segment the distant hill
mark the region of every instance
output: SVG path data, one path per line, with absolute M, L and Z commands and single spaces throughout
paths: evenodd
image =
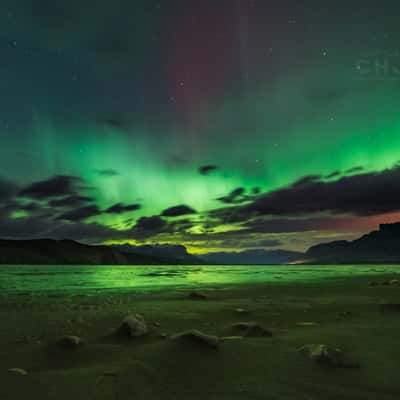
M 381 224 L 378 230 L 365 235 L 358 239 L 353 241 L 336 241 L 324 244 L 320 244 L 312 247 L 306 252 L 305 259 L 307 259 L 307 263 L 336 264 L 361 264 L 370 263 L 381 264 L 400 263 L 400 223 L 392 224 Z
M 201 256 L 202 259 L 211 264 L 230 265 L 275 265 L 292 263 L 304 257 L 304 254 L 298 252 L 282 250 L 274 250 L 255 249 L 238 252 L 223 252 L 209 253 Z
M 178 260 L 182 263 L 189 264 L 195 264 L 204 263 L 201 259 L 188 253 L 186 247 L 182 245 L 161 244 L 134 246 L 127 244 L 121 245 L 113 245 L 112 247 L 116 249 L 120 252 L 124 254 L 134 254 L 142 256 Z
M 60 240 L 43 239 L 39 240 L 0 240 L 0 264 L 39 264 L 52 265 L 63 264 L 67 265 L 72 264 L 79 265 L 144 265 L 167 264 L 182 264 L 182 260 L 166 257 L 157 257 L 149 255 L 132 254 L 124 253 L 115 248 L 108 246 L 92 246 L 86 245 L 70 240 Z

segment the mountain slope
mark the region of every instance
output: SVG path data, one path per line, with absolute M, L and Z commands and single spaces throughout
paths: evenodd
M 337 241 L 324 244 L 320 244 L 312 247 L 306 252 L 306 258 L 310 263 L 333 264 L 355 263 L 353 264 L 372 263 L 384 264 L 389 263 L 400 263 L 400 222 L 393 224 L 384 224 L 380 225 L 379 230 L 369 233 L 354 241 Z
M 202 259 L 211 264 L 232 265 L 267 265 L 288 264 L 304 257 L 304 253 L 282 250 L 272 250 L 268 251 L 263 249 L 254 249 L 238 252 L 221 252 L 205 254 L 201 256 Z
M 43 239 L 39 240 L 0 240 L 0 264 L 55 264 L 66 265 L 70 264 L 83 265 L 132 265 L 175 264 L 180 262 L 166 257 L 155 257 L 136 254 L 126 254 L 122 253 L 116 249 L 108 246 L 92 246 L 86 245 L 70 240 L 60 240 Z

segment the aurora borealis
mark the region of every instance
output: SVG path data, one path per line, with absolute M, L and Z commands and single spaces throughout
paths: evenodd
M 0 237 L 16 239 L 27 238 L 67 238 L 89 243 L 182 243 L 193 253 L 256 248 L 302 250 L 318 242 L 356 237 L 383 222 L 400 220 L 400 59 L 398 18 L 400 7 L 394 2 L 385 7 L 368 0 L 361 4 L 255 0 L 209 1 L 91 1 L 3 0 L 1 16 L 0 167 Z

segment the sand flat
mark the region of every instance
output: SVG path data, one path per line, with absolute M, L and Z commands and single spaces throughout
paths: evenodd
M 185 290 L 167 289 L 151 293 L 108 293 L 91 296 L 80 295 L 40 296 L 2 296 L 0 312 L 0 399 L 119 399 L 287 399 L 397 399 L 400 394 L 398 367 L 400 363 L 400 348 L 397 343 L 400 332 L 400 311 L 381 312 L 381 303 L 400 304 L 400 287 L 379 285 L 370 287 L 368 277 L 357 276 L 316 282 L 233 285 L 205 290 L 207 298 L 201 301 L 191 300 Z M 231 326 L 237 322 L 255 321 L 272 332 L 272 337 L 246 337 L 241 340 L 223 340 L 217 350 L 171 340 L 166 336 L 192 329 L 220 337 L 231 336 Z M 360 369 L 335 368 L 314 363 L 295 350 L 310 343 L 321 343 L 338 347 L 360 362 Z M 141 313 L 150 327 L 150 334 L 142 338 L 129 340 L 111 335 L 125 316 L 132 313 Z M 79 349 L 70 351 L 54 346 L 55 341 L 62 335 L 78 335 L 86 341 Z M 8 373 L 9 368 L 20 368 L 29 372 L 25 376 Z M 249 310 L 248 316 L 234 312 L 238 308 Z M 384 281 L 395 277 L 391 275 L 373 278 Z

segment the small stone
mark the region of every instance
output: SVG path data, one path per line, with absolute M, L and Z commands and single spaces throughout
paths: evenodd
M 317 363 L 336 367 L 349 368 L 358 368 L 360 367 L 359 363 L 352 360 L 344 354 L 342 350 L 335 348 L 322 344 L 312 344 L 301 347 L 298 351 L 307 356 L 313 361 Z
M 23 376 L 28 374 L 26 370 L 19 368 L 9 368 L 7 372 L 12 374 L 19 375 Z
M 203 345 L 207 345 L 208 347 L 217 348 L 219 345 L 219 338 L 216 336 L 206 334 L 197 330 L 191 330 L 185 331 L 177 334 L 171 337 L 172 340 L 185 342 L 189 342 L 198 343 Z
M 389 283 L 391 286 L 396 286 L 400 285 L 400 281 L 396 279 L 392 279 L 394 280 L 390 280 Z
M 137 315 L 132 315 L 125 317 L 120 327 L 118 328 L 117 333 L 124 335 L 122 336 L 135 337 L 141 337 L 147 335 L 149 331 L 145 320 L 143 316 L 139 314 L 135 314 Z
M 187 297 L 192 300 L 206 300 L 208 298 L 205 294 L 197 292 L 190 292 Z
M 235 313 L 241 315 L 245 315 L 249 314 L 249 311 L 245 309 L 241 308 L 236 308 L 235 311 Z
M 271 332 L 264 328 L 259 324 L 255 322 L 242 322 L 234 324 L 233 323 L 232 327 L 235 332 L 240 332 L 241 336 L 252 337 L 272 336 Z
M 318 325 L 316 322 L 298 322 L 297 324 L 296 322 L 296 326 L 303 327 L 310 327 Z
M 57 345 L 62 348 L 68 350 L 73 350 L 78 348 L 82 346 L 83 342 L 81 338 L 77 336 L 69 336 L 67 335 L 62 337 L 57 340 Z

